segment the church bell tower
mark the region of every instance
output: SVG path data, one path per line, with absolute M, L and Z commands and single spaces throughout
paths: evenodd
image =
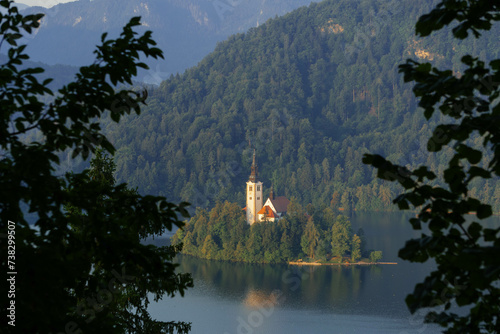
M 256 163 L 255 150 L 254 150 L 252 166 L 251 167 L 251 172 L 246 188 L 246 211 L 247 223 L 251 225 L 259 220 L 257 214 L 263 206 L 263 184 L 258 179 L 258 168 Z

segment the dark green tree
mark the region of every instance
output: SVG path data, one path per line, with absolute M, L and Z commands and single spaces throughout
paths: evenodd
M 382 259 L 382 251 L 372 251 L 369 256 L 370 262 L 375 263 Z
M 359 228 L 356 234 L 360 239 L 361 242 L 360 245 L 361 256 L 363 257 L 366 256 L 366 239 L 363 228 Z
M 308 221 L 301 238 L 301 247 L 304 254 L 311 258 L 314 258 L 315 252 L 316 246 L 317 248 L 319 242 L 320 234 L 315 226 L 312 216 Z
M 112 159 L 106 154 L 102 148 L 98 148 L 95 152 L 93 157 L 90 162 L 90 168 L 88 174 L 89 178 L 93 181 L 97 181 L 111 186 L 115 185 L 116 182 L 114 174 L 116 169 L 116 165 Z
M 283 233 L 280 240 L 280 250 L 281 258 L 285 261 L 287 261 L 291 259 L 293 255 L 292 248 L 292 242 L 291 238 L 288 233 L 286 228 L 283 228 Z
M 437 323 L 447 328 L 446 333 L 500 333 L 500 256 L 500 226 L 488 227 L 480 221 L 493 215 L 491 205 L 476 198 L 470 187 L 478 179 L 492 179 L 497 182 L 500 175 L 500 107 L 498 99 L 500 95 L 500 58 L 490 61 L 467 55 L 461 59 L 464 69 L 460 75 L 448 69 L 440 69 L 428 63 L 421 63 L 411 60 L 400 66 L 405 82 L 415 82 L 413 90 L 428 120 L 439 110 L 442 123 L 436 126 L 427 144 L 428 152 L 438 152 L 448 147 L 454 150 L 442 175 L 431 171 L 430 166 L 421 166 L 413 170 L 392 163 L 378 155 L 365 155 L 364 162 L 378 168 L 378 177 L 386 180 L 399 182 L 406 191 L 394 200 L 401 210 L 407 210 L 411 206 L 421 209 L 418 217 L 410 220 L 414 229 L 421 229 L 423 224 L 428 224 L 429 231 L 417 239 L 409 240 L 399 254 L 404 259 L 416 262 L 424 262 L 431 258 L 436 262 L 437 268 L 405 299 L 412 313 L 422 308 L 439 306 L 438 311 L 429 312 L 425 320 Z M 420 17 L 416 26 L 416 34 L 423 37 L 452 24 L 454 38 L 465 39 L 472 33 L 476 39 L 483 31 L 490 30 L 493 22 L 500 20 L 500 5 L 499 1 L 479 0 L 469 1 L 443 0 L 429 13 Z M 453 302 L 467 310 L 458 315 L 449 310 Z M 480 138 L 483 150 L 473 147 L 473 138 Z M 473 222 L 467 222 L 465 215 L 471 213 L 477 214 Z M 438 186 L 430 186 L 429 182 L 436 179 L 441 181 Z M 486 159 L 484 152 L 491 153 L 490 159 Z
M 358 261 L 361 257 L 361 240 L 359 236 L 355 234 L 354 233 L 351 243 L 351 259 L 353 262 Z
M 78 299 L 77 312 L 88 316 L 85 322 L 91 323 L 101 312 L 112 317 L 116 320 L 110 326 L 122 324 L 128 333 L 178 332 L 185 332 L 189 330 L 190 324 L 182 322 L 171 322 L 165 323 L 154 321 L 150 318 L 147 309 L 149 302 L 148 293 L 163 289 L 166 294 L 172 295 L 178 289 L 177 284 L 192 286 L 191 276 L 184 274 L 176 274 L 171 271 L 176 267 L 171 264 L 174 256 L 181 250 L 180 246 L 158 247 L 141 244 L 141 239 L 150 234 L 145 231 L 147 226 L 143 224 L 133 223 L 129 225 L 134 220 L 128 220 L 124 217 L 116 218 L 121 224 L 111 220 L 116 226 L 110 228 L 109 235 L 124 229 L 128 230 L 123 237 L 100 237 L 95 245 L 85 242 L 91 236 L 98 237 L 92 230 L 96 228 L 95 223 L 99 221 L 96 215 L 103 216 L 115 211 L 116 201 L 123 201 L 133 206 L 137 204 L 138 195 L 136 189 L 128 189 L 124 183 L 119 191 L 112 191 L 116 182 L 114 177 L 115 165 L 113 160 L 102 149 L 98 148 L 90 162 L 90 169 L 79 175 L 70 175 L 77 180 L 77 185 L 71 182 L 67 192 L 73 197 L 77 199 L 82 189 L 97 187 L 99 191 L 84 209 L 74 203 L 65 206 L 70 227 L 82 251 L 90 256 L 82 258 L 82 262 L 86 260 L 89 272 L 92 265 L 92 275 L 87 280 L 87 284 L 80 286 L 81 291 L 76 295 Z M 95 254 L 99 247 L 105 247 L 107 252 L 111 255 L 120 250 L 120 246 L 132 249 L 140 256 L 148 257 L 149 262 L 139 265 L 145 267 L 142 279 L 129 276 L 130 283 L 121 288 L 111 289 L 102 278 L 106 276 L 106 263 L 110 260 Z M 155 268 L 168 275 L 163 278 L 155 277 L 153 272 Z M 109 218 L 100 221 L 106 224 L 110 222 Z M 158 300 L 162 295 L 157 293 L 154 300 Z M 93 284 L 99 288 L 97 292 L 92 288 Z
M 347 217 L 343 216 L 338 216 L 335 222 L 332 227 L 331 232 L 332 237 L 331 241 L 332 251 L 332 256 L 339 257 L 339 262 L 341 262 L 343 257 L 345 256 L 350 249 L 350 245 L 352 234 L 351 224 Z
M 133 28 L 140 25 L 139 17 L 131 19 L 117 39 L 111 40 L 104 33 L 101 45 L 97 47 L 95 64 L 81 68 L 74 81 L 60 89 L 55 96 L 47 86 L 51 80 L 38 81 L 37 75 L 44 71 L 40 68 L 22 68 L 23 61 L 29 58 L 24 52 L 26 46 L 18 44 L 22 36 L 38 28 L 43 15 L 21 15 L 11 1 L 3 0 L 0 5 L 6 13 L 0 15 L 0 46 L 6 47 L 7 60 L 0 67 L 0 153 L 0 230 L 6 232 L 8 224 L 14 228 L 7 239 L 1 239 L 1 253 L 7 255 L 8 243 L 15 242 L 16 258 L 1 257 L 2 268 L 17 272 L 15 296 L 16 319 L 9 319 L 16 325 L 5 327 L 6 332 L 41 333 L 80 332 L 93 333 L 157 333 L 188 332 L 189 324 L 153 321 L 147 311 L 148 297 L 157 300 L 165 295 L 172 296 L 192 285 L 191 276 L 175 272 L 176 265 L 171 262 L 179 248 L 160 248 L 140 242 L 149 235 L 159 235 L 174 225 L 182 227 L 179 215 L 186 216 L 185 203 L 175 205 L 166 201 L 164 197 L 142 196 L 129 190 L 125 184 L 115 185 L 111 174 L 114 168 L 106 158 L 94 162 L 92 170 L 77 174 L 57 175 L 55 170 L 60 163 L 58 156 L 72 149 L 72 157 L 87 158 L 99 145 L 112 154 L 115 149 L 102 133 L 99 118 L 108 115 L 115 121 L 133 111 L 138 114 L 147 93 L 128 89 L 117 90 L 118 85 L 129 84 L 139 68 L 148 68 L 138 60 L 140 55 L 156 58 L 162 57 L 162 51 L 156 48 L 149 31 L 138 37 Z M 6 309 L 13 299 L 2 298 L 2 309 Z M 33 217 L 34 225 L 29 226 L 26 212 Z

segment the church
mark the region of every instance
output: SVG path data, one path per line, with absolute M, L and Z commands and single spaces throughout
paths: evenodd
M 285 196 L 274 197 L 272 186 L 269 197 L 264 203 L 263 198 L 263 183 L 258 180 L 258 168 L 256 163 L 255 152 L 254 150 L 252 165 L 251 166 L 251 172 L 246 188 L 246 213 L 247 223 L 251 225 L 257 222 L 264 221 L 277 221 L 286 214 L 289 202 L 289 201 Z

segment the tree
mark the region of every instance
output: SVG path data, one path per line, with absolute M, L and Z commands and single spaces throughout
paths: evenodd
M 361 240 L 359 236 L 355 234 L 354 234 L 352 239 L 351 246 L 351 260 L 354 262 L 358 261 L 361 257 Z
M 1 242 L 1 251 L 7 255 L 8 244 L 15 246 L 16 258 L 2 257 L 2 267 L 16 272 L 15 299 L 2 299 L 2 309 L 14 301 L 18 318 L 11 316 L 7 332 L 44 333 L 75 332 L 138 333 L 155 333 L 188 332 L 190 325 L 183 323 L 153 321 L 147 311 L 150 297 L 157 301 L 165 294 L 172 296 L 193 284 L 190 275 L 176 273 L 172 259 L 179 247 L 160 248 L 140 243 L 147 235 L 160 235 L 173 225 L 182 226 L 179 215 L 187 216 L 186 203 L 175 205 L 160 197 L 138 195 L 124 184 L 116 185 L 110 176 L 114 167 L 107 160 L 94 161 L 93 170 L 76 174 L 56 175 L 61 153 L 73 150 L 72 157 L 88 157 L 99 145 L 112 154 L 115 149 L 101 131 L 99 117 L 109 114 L 114 122 L 133 111 L 138 113 L 148 94 L 131 89 L 116 90 L 117 85 L 129 84 L 139 68 L 148 68 L 139 59 L 140 54 L 155 58 L 162 57 L 162 51 L 157 49 L 149 31 L 138 37 L 133 28 L 141 24 L 138 17 L 131 19 L 117 39 L 110 41 L 105 33 L 96 51 L 96 62 L 80 69 L 75 81 L 61 88 L 55 96 L 47 86 L 51 80 L 38 81 L 37 75 L 44 71 L 40 68 L 19 69 L 28 56 L 24 52 L 26 46 L 17 44 L 22 37 L 38 27 L 43 14 L 21 16 L 12 1 L 2 0 L 0 4 L 7 13 L 0 15 L 0 46 L 6 46 L 7 61 L 0 65 L 1 118 L 0 123 L 0 229 L 5 232 L 10 227 L 8 242 Z M 34 225 L 28 225 L 26 211 L 33 215 Z
M 192 286 L 192 280 L 189 275 L 172 273 L 169 267 L 175 255 L 180 251 L 181 247 L 177 246 L 165 247 L 150 247 L 141 243 L 141 238 L 149 234 L 144 232 L 146 227 L 141 224 L 127 225 L 128 221 L 122 217 L 113 218 L 123 223 L 121 228 L 115 220 L 111 229 L 115 232 L 120 229 L 128 229 L 130 234 L 123 238 L 108 238 L 101 236 L 97 241 L 97 246 L 84 242 L 92 236 L 97 237 L 92 231 L 98 221 L 95 215 L 104 215 L 115 210 L 116 201 L 123 201 L 127 205 L 127 197 L 130 205 L 134 205 L 134 197 L 138 196 L 137 191 L 122 185 L 121 193 L 111 191 L 115 183 L 114 175 L 115 165 L 113 160 L 99 148 L 90 162 L 90 169 L 78 176 L 70 175 L 79 179 L 78 186 L 74 187 L 72 182 L 66 191 L 77 199 L 83 189 L 97 185 L 99 190 L 84 211 L 73 203 L 65 206 L 66 213 L 75 242 L 79 244 L 80 249 L 91 257 L 87 259 L 87 271 L 93 270 L 92 277 L 87 278 L 88 283 L 94 280 L 98 289 L 97 296 L 90 284 L 80 286 L 81 292 L 76 295 L 78 299 L 77 311 L 89 314 L 89 310 L 104 313 L 103 306 L 110 307 L 105 313 L 114 316 L 115 322 L 108 325 L 113 327 L 117 324 L 124 324 L 128 333 L 172 332 L 175 328 L 181 333 L 189 330 L 190 324 L 179 322 L 162 323 L 154 321 L 150 318 L 147 309 L 149 302 L 147 293 L 154 290 L 155 285 L 172 296 L 177 289 L 175 281 L 187 286 Z M 120 251 L 120 246 L 148 257 L 150 263 L 142 262 L 141 266 L 145 267 L 143 281 L 129 276 L 134 285 L 127 285 L 121 289 L 117 288 L 113 290 L 99 282 L 100 276 L 106 276 L 105 269 L 105 261 L 113 261 L 102 256 L 92 255 L 92 248 L 99 248 L 101 243 L 106 247 L 106 253 L 113 256 L 115 252 Z M 148 275 L 148 271 L 153 272 L 153 266 L 165 274 L 167 279 L 156 277 L 150 273 L 151 278 L 144 280 Z M 96 315 L 91 314 L 85 321 L 91 323 Z M 94 300 L 98 301 L 98 308 L 95 308 Z
M 370 262 L 375 263 L 382 259 L 382 251 L 372 251 L 369 256 Z
M 412 206 L 420 209 L 419 217 L 409 220 L 413 227 L 418 230 L 427 222 L 430 232 L 417 239 L 409 240 L 399 254 L 404 259 L 416 262 L 426 262 L 430 257 L 436 261 L 437 269 L 430 273 L 423 282 L 418 284 L 406 300 L 411 313 L 422 308 L 440 306 L 439 310 L 427 313 L 426 320 L 447 328 L 447 333 L 498 333 L 500 329 L 500 289 L 498 284 L 500 276 L 500 246 L 499 227 L 489 228 L 479 222 L 492 215 L 491 206 L 474 197 L 470 187 L 475 178 L 483 179 L 498 178 L 500 174 L 500 106 L 498 101 L 500 80 L 500 59 L 494 59 L 487 65 L 485 61 L 467 54 L 461 60 L 465 68 L 459 76 L 449 69 L 441 70 L 428 63 L 421 63 L 411 60 L 400 66 L 406 82 L 415 81 L 414 94 L 420 99 L 419 106 L 423 108 L 425 117 L 429 119 L 438 109 L 444 121 L 435 128 L 427 146 L 428 151 L 437 153 L 447 146 L 453 147 L 453 154 L 448 161 L 448 167 L 440 174 L 433 173 L 428 166 L 421 166 L 411 171 L 405 167 L 396 165 L 377 155 L 365 155 L 364 162 L 378 168 L 378 177 L 386 180 L 399 182 L 406 191 L 394 200 L 401 210 L 407 210 Z M 455 38 L 466 39 L 471 32 L 476 39 L 483 31 L 492 28 L 492 22 L 500 20 L 500 3 L 496 1 L 481 0 L 469 1 L 442 0 L 431 12 L 419 18 L 416 27 L 417 36 L 427 36 L 456 21 L 452 30 Z M 483 151 L 491 151 L 493 158 L 488 162 L 484 161 L 483 152 L 472 146 L 472 138 L 478 136 L 482 139 Z M 449 309 L 452 303 L 468 308 L 460 315 L 453 313 Z M 467 224 L 465 216 L 469 213 L 476 213 L 474 221 Z M 429 182 L 439 177 L 440 185 L 432 187 Z
M 335 222 L 332 227 L 331 234 L 332 232 L 332 239 L 331 243 L 332 247 L 332 255 L 340 258 L 340 262 L 342 259 L 350 249 L 351 234 L 352 234 L 350 221 L 344 216 L 338 216 Z
M 193 236 L 192 232 L 188 232 L 183 239 L 183 245 L 182 249 L 185 254 L 192 255 L 196 255 L 197 251 L 197 249 L 195 244 L 195 240 Z M 175 244 L 174 241 L 175 240 L 172 240 L 172 244 Z
M 332 196 L 331 203 L 332 208 L 336 209 L 340 206 L 341 200 L 341 195 L 336 191 L 335 191 Z
M 343 209 L 346 214 L 350 214 L 351 208 L 351 204 L 349 191 L 346 189 L 342 195 L 341 200 L 341 204 Z
M 363 228 L 359 228 L 356 234 L 360 239 L 360 246 L 361 256 L 366 256 L 366 239 L 365 235 L 364 230 Z
M 314 258 L 315 249 L 318 245 L 320 235 L 314 224 L 313 217 L 309 218 L 306 226 L 301 238 L 301 247 L 303 252 L 310 258 Z
M 115 185 L 115 179 L 114 174 L 116 169 L 116 165 L 113 160 L 104 152 L 102 148 L 98 148 L 95 152 L 93 158 L 90 163 L 90 167 L 88 175 L 91 180 L 96 181 L 107 184 L 112 186 Z
M 289 235 L 286 228 L 283 228 L 283 233 L 281 237 L 280 244 L 280 250 L 281 258 L 285 261 L 287 261 L 292 258 L 293 254 L 292 247 L 292 239 Z
M 210 260 L 214 260 L 217 259 L 218 255 L 219 248 L 213 239 L 211 235 L 207 235 L 204 242 L 202 249 L 202 253 L 206 258 Z

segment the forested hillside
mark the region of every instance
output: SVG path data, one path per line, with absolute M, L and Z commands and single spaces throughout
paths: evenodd
M 253 150 L 256 149 L 260 175 L 267 193 L 272 183 L 276 194 L 294 197 L 302 204 L 328 205 L 337 208 L 364 210 L 391 210 L 391 200 L 400 189 L 376 179 L 373 170 L 361 163 L 364 152 L 380 153 L 394 162 L 411 166 L 424 162 L 435 170 L 443 168 L 443 156 L 428 155 L 426 146 L 432 127 L 416 110 L 416 102 L 409 84 L 404 84 L 397 67 L 408 57 L 423 59 L 461 71 L 459 60 L 464 53 L 481 54 L 487 57 L 499 57 L 498 28 L 477 41 L 457 42 L 444 32 L 422 41 L 414 37 L 414 23 L 418 17 L 432 8 L 432 1 L 358 1 L 334 0 L 312 5 L 268 22 L 243 34 L 238 34 L 221 44 L 197 66 L 162 83 L 158 89 L 150 90 L 148 104 L 141 117 L 129 117 L 118 125 L 109 124 L 107 131 L 118 149 L 116 158 L 118 179 L 138 187 L 141 192 L 165 195 L 173 201 L 187 200 L 199 207 L 213 207 L 216 202 L 228 200 L 244 205 L 244 192 Z M 495 211 L 500 211 L 500 183 L 494 180 L 476 182 L 472 191 L 481 199 L 493 202 Z

